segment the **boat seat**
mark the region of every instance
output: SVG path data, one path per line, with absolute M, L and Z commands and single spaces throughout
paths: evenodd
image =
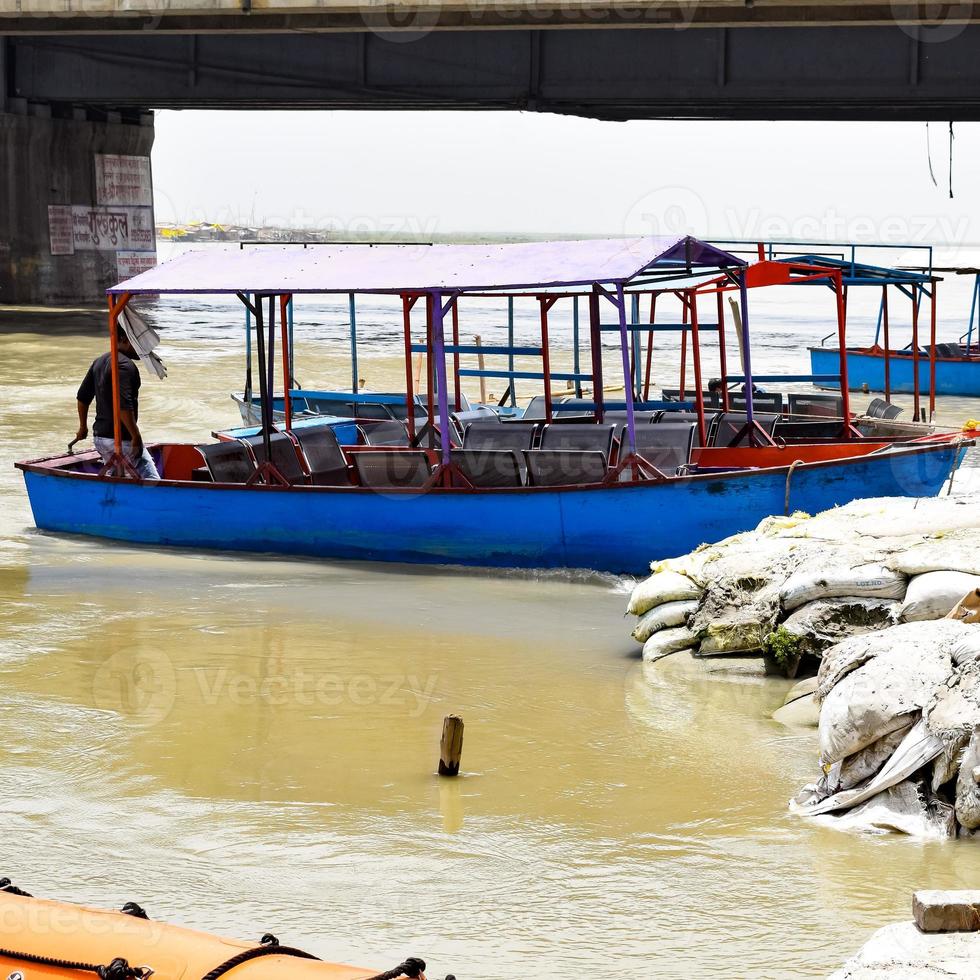
M 840 438 L 842 434 L 843 420 L 830 418 L 816 419 L 802 419 L 780 420 L 775 427 L 773 435 L 787 442 L 807 442 L 816 440 Z
M 747 446 L 751 444 L 750 434 L 747 429 L 747 414 L 743 412 L 726 412 L 718 415 L 708 436 L 708 445 L 723 448 L 732 448 L 740 446 Z M 774 414 L 754 413 L 754 420 L 762 430 L 771 437 L 780 416 Z
M 255 473 L 255 465 L 253 459 L 245 447 L 237 440 L 198 445 L 197 448 L 204 457 L 207 470 L 213 482 L 220 483 L 243 484 Z
M 676 473 L 679 468 L 690 464 L 697 435 L 697 422 L 679 422 L 640 427 L 635 430 L 635 439 L 636 451 L 642 458 L 665 474 Z M 624 435 L 624 442 L 621 451 L 621 460 L 628 450 Z
M 466 428 L 463 439 L 462 448 L 469 450 L 511 450 L 519 452 L 532 447 L 538 428 L 538 424 L 517 422 L 503 424 L 498 421 L 476 421 L 469 424 Z
M 696 393 L 692 390 L 685 390 L 683 400 L 681 397 L 681 393 L 679 389 L 662 389 L 662 396 L 665 401 L 675 401 L 694 402 L 696 398 Z M 707 406 L 718 407 L 721 403 L 721 397 L 720 392 L 714 391 L 702 391 L 703 403 Z
M 960 358 L 964 355 L 960 344 L 951 343 L 942 343 L 936 345 L 935 349 L 937 357 L 950 358 Z
M 557 425 L 547 424 L 542 429 L 540 448 L 546 450 L 571 451 L 595 451 L 603 453 L 605 460 L 611 459 L 614 436 L 617 428 L 615 424 L 598 424 L 591 422 L 584 423 L 569 423 Z
M 884 420 L 894 420 L 902 414 L 903 409 L 897 405 L 891 404 L 880 398 L 874 398 L 868 406 L 865 412 L 865 417 Z
M 355 472 L 361 486 L 379 489 L 404 488 L 422 488 L 431 475 L 431 469 L 427 453 L 423 450 L 409 449 L 398 449 L 389 451 L 353 452 L 352 456 Z
M 358 426 L 364 444 L 372 446 L 409 446 L 409 435 L 405 423 L 392 419 L 371 424 Z
M 601 483 L 607 476 L 607 457 L 601 451 L 593 450 L 584 451 L 544 449 L 524 450 L 524 456 L 529 486 L 564 486 Z
M 826 417 L 839 419 L 843 417 L 843 400 L 841 396 L 828 394 L 813 394 L 792 393 L 788 394 L 788 411 L 791 416 L 798 415 L 813 417 Z
M 781 414 L 783 410 L 784 399 L 782 393 L 776 392 L 755 392 L 752 398 L 754 414 L 758 415 L 759 412 L 769 412 Z M 731 392 L 729 396 L 729 406 L 731 410 L 744 412 L 746 408 L 747 398 L 743 392 Z
M 664 413 L 659 410 L 634 411 L 634 418 L 635 424 L 642 424 L 658 422 Z M 627 422 L 627 412 L 623 410 L 605 411 L 603 417 L 604 422 L 615 423 L 622 423 Z
M 451 460 L 474 487 L 490 488 L 513 487 L 522 486 L 524 482 L 523 468 L 523 459 L 518 452 L 511 450 L 491 450 L 453 449 L 451 453 Z
M 546 400 L 544 395 L 540 395 L 532 398 L 520 417 L 525 420 L 536 420 L 541 421 L 546 418 Z
M 284 478 L 291 484 L 295 484 L 308 482 L 308 478 L 300 463 L 293 440 L 286 433 L 276 432 L 270 434 L 270 461 Z M 242 437 L 239 441 L 250 450 L 257 464 L 266 462 L 265 444 L 262 435 Z
M 490 408 L 483 407 L 464 411 L 452 412 L 449 417 L 456 435 L 458 443 L 462 443 L 467 425 L 476 421 L 500 424 L 500 416 Z
M 350 484 L 350 479 L 346 459 L 335 432 L 328 426 L 294 428 L 292 435 L 298 444 L 310 476 L 310 482 L 319 486 L 333 486 Z

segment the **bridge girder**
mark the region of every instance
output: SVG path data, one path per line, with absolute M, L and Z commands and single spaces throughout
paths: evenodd
M 980 25 L 961 25 L 939 37 L 922 27 L 879 27 L 701 28 L 680 31 L 637 28 L 553 30 L 474 30 L 414 32 L 254 33 L 173 35 L 154 31 L 112 36 L 9 36 L 0 55 L 11 100 L 92 107 L 414 109 L 526 109 L 604 118 L 857 119 L 929 119 L 974 120 L 980 117 Z

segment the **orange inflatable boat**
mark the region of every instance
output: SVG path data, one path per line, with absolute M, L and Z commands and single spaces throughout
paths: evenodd
M 0 980 L 148 980 L 215 980 L 226 976 L 232 980 L 393 980 L 404 977 L 424 979 L 425 962 L 412 958 L 386 972 L 321 961 L 307 952 L 283 945 L 269 934 L 255 944 L 232 940 L 150 920 L 139 906 L 129 902 L 121 911 L 101 911 L 53 901 L 37 899 L 18 889 L 7 878 L 0 879 Z

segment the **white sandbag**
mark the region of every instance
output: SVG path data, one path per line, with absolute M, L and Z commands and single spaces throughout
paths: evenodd
M 653 634 L 644 644 L 642 654 L 643 660 L 647 662 L 654 662 L 672 654 L 694 646 L 697 641 L 695 635 L 686 627 L 681 626 L 661 630 Z
M 923 541 L 918 541 L 894 555 L 887 562 L 889 567 L 910 576 L 936 571 L 958 571 L 980 576 L 980 526 L 938 534 Z
M 773 720 L 789 727 L 799 727 L 818 728 L 820 709 L 816 704 L 812 692 L 795 699 L 777 709 L 772 716 Z
M 712 623 L 701 634 L 701 642 L 697 654 L 704 657 L 742 653 L 761 652 L 770 626 L 753 620 L 745 622 L 724 622 Z
M 782 629 L 800 640 L 799 649 L 801 653 L 817 654 L 848 637 L 880 630 L 896 624 L 899 605 L 896 600 L 876 598 L 845 597 L 834 599 L 822 599 L 810 602 L 796 609 L 780 624 Z
M 920 840 L 947 840 L 955 836 L 955 824 L 952 809 L 929 805 L 925 797 L 924 785 L 906 780 L 883 791 L 848 812 L 823 819 L 834 829 L 872 833 L 902 833 Z M 909 975 L 902 973 L 903 979 Z
M 949 651 L 952 641 L 928 637 L 927 632 L 943 624 L 907 624 L 855 639 L 870 641 L 868 647 L 875 655 L 841 678 L 823 699 L 819 727 L 821 762 L 831 764 L 853 754 L 906 724 L 933 700 L 952 672 L 952 663 Z
M 638 622 L 631 635 L 638 643 L 644 643 L 653 635 L 661 630 L 686 624 L 689 617 L 694 613 L 698 604 L 696 600 L 669 602 L 656 606 L 643 615 Z
M 802 570 L 791 576 L 780 589 L 780 602 L 787 612 L 814 600 L 837 597 L 872 597 L 900 599 L 905 595 L 906 581 L 903 575 L 880 564 L 866 564 L 853 567 L 822 568 L 818 571 Z
M 951 647 L 951 657 L 955 666 L 964 666 L 968 664 L 980 662 L 980 624 L 974 625 L 970 624 L 971 628 L 964 633 Z
M 980 828 L 980 759 L 980 728 L 976 728 L 973 733 L 963 757 L 957 781 L 955 810 L 957 819 L 962 826 L 969 830 Z
M 658 572 L 637 584 L 631 595 L 628 610 L 631 615 L 641 616 L 654 607 L 677 600 L 692 600 L 700 597 L 704 590 L 685 575 L 671 570 L 665 570 Z
M 956 571 L 936 571 L 914 576 L 909 583 L 907 592 L 899 614 L 902 622 L 908 622 L 941 619 L 947 616 L 967 594 L 980 586 L 980 576 Z
M 952 743 L 959 736 L 968 736 L 975 728 L 980 727 L 980 665 L 974 663 L 961 668 L 956 668 L 954 673 L 937 692 L 935 698 L 925 707 L 924 716 L 931 732 L 941 737 L 948 743 Z
M 919 647 L 940 648 L 951 660 L 953 651 L 971 631 L 973 627 L 946 620 L 938 622 L 903 624 L 875 633 L 864 634 L 846 639 L 823 652 L 818 673 L 817 700 L 822 700 L 848 674 L 879 655 L 900 647 L 914 659 L 915 652 Z

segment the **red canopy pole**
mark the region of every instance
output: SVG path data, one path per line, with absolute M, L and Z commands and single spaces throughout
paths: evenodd
M 285 429 L 288 433 L 292 427 L 292 416 L 290 390 L 291 381 L 290 372 L 290 353 L 288 331 L 288 305 L 291 297 L 281 293 L 279 298 L 280 304 L 281 343 L 283 366 L 284 408 L 284 419 Z
M 840 384 L 842 401 L 843 427 L 843 435 L 845 439 L 852 436 L 849 395 L 847 349 L 846 326 L 846 304 L 841 273 L 838 269 L 833 275 L 837 310 Z
M 595 412 L 597 423 L 602 424 L 604 415 L 603 374 L 601 340 L 599 296 L 598 285 L 593 285 L 589 298 L 590 330 L 590 340 L 593 381 L 593 398 L 595 405 Z
M 553 413 L 550 368 L 550 357 L 548 319 L 548 311 L 555 300 L 539 296 L 540 316 L 542 370 L 544 385 L 545 411 L 546 421 L 551 424 Z
M 428 421 L 430 427 L 435 427 L 434 415 L 435 411 L 434 396 L 433 351 L 433 297 L 431 293 L 426 293 L 426 343 L 427 351 L 426 355 L 427 361 L 427 399 Z
M 691 289 L 688 294 L 688 299 L 690 314 L 693 363 L 696 389 L 695 396 L 695 402 L 698 420 L 699 437 L 701 446 L 706 445 L 707 438 L 704 411 L 703 392 L 701 370 L 700 351 L 697 310 L 697 295 L 695 289 Z
M 912 306 L 912 355 L 913 377 L 914 411 L 915 420 L 918 422 L 920 415 L 919 355 L 918 334 L 919 294 L 917 285 L 913 285 Z
M 460 356 L 458 351 L 459 339 L 458 297 L 454 297 L 452 305 L 452 333 L 454 349 L 453 356 L 454 384 L 454 397 L 455 411 L 459 412 L 461 409 L 460 372 Z
M 129 301 L 131 294 L 125 293 L 115 302 L 113 295 L 109 295 L 109 322 L 110 344 L 111 376 L 113 407 L 114 437 L 114 464 L 119 475 L 123 475 L 126 469 L 121 465 L 122 459 L 122 429 L 120 399 L 120 387 L 118 357 L 118 323 L 120 314 Z
M 884 348 L 884 375 L 885 401 L 890 404 L 890 396 L 891 392 L 890 383 L 890 346 L 887 285 L 882 287 L 882 316 Z
M 932 292 L 930 300 L 930 378 L 929 401 L 929 419 L 932 423 L 935 414 L 936 398 L 936 359 L 937 309 L 936 305 L 937 283 L 934 279 L 932 285 Z
M 687 356 L 687 329 L 682 329 L 681 359 L 679 383 L 679 399 L 683 401 L 686 395 L 686 378 Z M 682 293 L 678 293 L 683 305 L 682 322 L 685 325 L 688 321 L 688 305 Z
M 643 389 L 643 398 L 644 402 L 649 400 L 649 396 L 651 381 L 653 348 L 654 344 L 654 330 L 651 329 L 648 333 L 644 388 Z M 650 306 L 649 324 L 654 325 L 655 321 L 656 302 L 658 293 L 653 290 L 650 294 L 651 301 Z
M 407 426 L 410 440 L 414 442 L 415 434 L 415 403 L 411 340 L 411 311 L 417 298 L 402 293 L 404 346 L 405 356 Z
M 727 356 L 724 311 L 724 296 L 719 284 L 717 295 L 717 309 L 720 367 L 722 386 L 722 406 L 724 411 L 729 411 L 729 400 L 727 370 Z

